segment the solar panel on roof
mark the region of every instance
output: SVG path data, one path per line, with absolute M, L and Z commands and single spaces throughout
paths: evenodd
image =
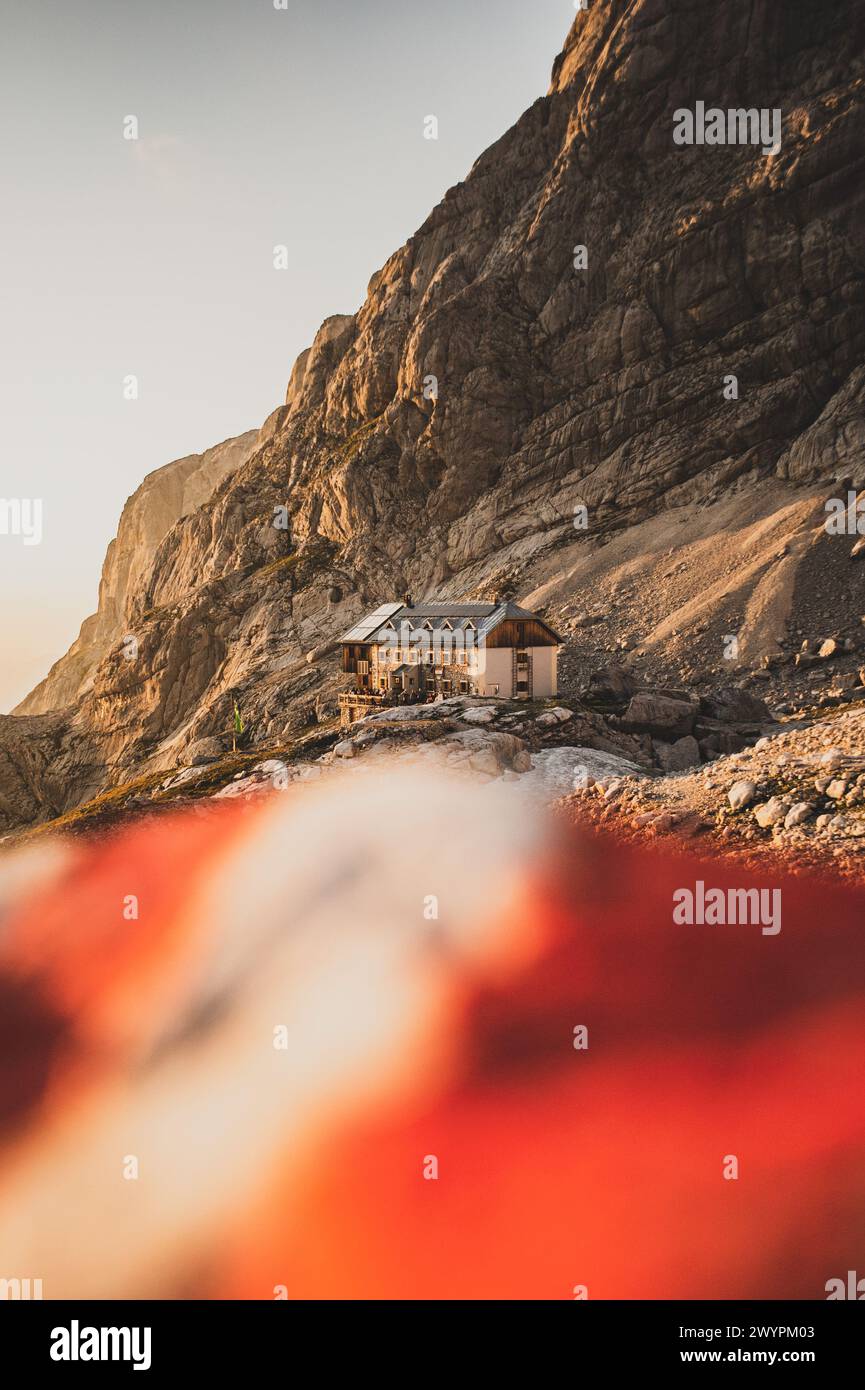
M 403 605 L 399 603 L 389 603 L 381 606 L 372 613 L 365 617 L 340 639 L 345 642 L 362 642 L 376 631 L 390 616 L 399 611 Z

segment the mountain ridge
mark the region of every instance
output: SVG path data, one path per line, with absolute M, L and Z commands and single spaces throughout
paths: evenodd
M 123 629 L 127 596 L 139 585 L 159 544 L 177 520 L 206 501 L 215 486 L 241 463 L 259 436 L 254 429 L 195 454 L 182 457 L 149 472 L 127 500 L 122 511 L 116 535 L 109 544 L 101 572 L 97 611 L 83 621 L 78 637 L 66 653 L 54 663 L 46 677 L 10 712 L 14 715 L 44 714 L 67 705 L 87 690 L 92 673 Z
M 693 0 L 633 0 L 620 11 L 599 3 L 578 14 L 553 69 L 550 87 L 445 195 L 415 234 L 375 272 L 359 312 L 328 318 L 292 370 L 284 402 L 264 422 L 251 453 L 163 537 L 128 600 L 127 615 L 140 647 L 135 663 L 109 650 L 58 735 L 64 748 L 51 764 L 72 802 L 132 772 L 175 765 L 197 738 L 223 735 L 238 695 L 254 740 L 291 736 L 331 707 L 338 682 L 333 642 L 364 608 L 396 594 L 487 597 L 502 583 L 556 606 L 573 597 L 566 585 L 620 536 L 675 511 L 695 517 L 736 497 L 766 499 L 765 529 L 787 512 L 773 478 L 802 510 L 803 557 L 811 548 L 810 501 L 858 467 L 865 375 L 863 187 L 863 17 L 844 3 L 715 7 Z M 784 137 L 779 155 L 767 158 L 756 147 L 676 147 L 672 137 L 674 110 L 702 99 L 736 107 L 782 104 Z M 797 615 L 796 582 L 787 603 L 772 611 L 754 649 L 771 650 Z M 0 727 L 0 817 L 3 812 L 3 760 L 20 734 L 5 720 Z M 865 601 L 857 568 L 843 621 Z M 583 535 L 573 523 L 583 507 L 590 523 Z M 737 398 L 723 394 L 729 377 L 737 378 Z

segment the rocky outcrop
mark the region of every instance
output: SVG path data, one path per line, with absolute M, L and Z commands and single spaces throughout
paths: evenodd
M 831 711 L 824 720 L 793 721 L 734 754 L 720 756 L 701 767 L 670 768 L 674 776 L 648 779 L 626 774 L 616 778 L 613 795 L 603 783 L 578 787 L 567 803 L 578 820 L 605 820 L 620 838 L 699 837 L 703 851 L 737 857 L 754 867 L 793 865 L 797 873 L 807 870 L 826 879 L 828 872 L 862 882 L 865 833 L 865 708 Z
M 332 641 L 367 605 L 400 593 L 486 596 L 505 580 L 522 595 L 536 588 L 539 575 L 577 574 L 577 562 L 559 557 L 634 536 L 676 507 L 694 519 L 697 508 L 766 486 L 818 488 L 851 469 L 864 350 L 863 12 L 851 3 L 765 0 L 708 7 L 700 0 L 632 0 L 625 5 L 594 4 L 577 15 L 547 93 L 490 149 L 373 278 L 359 313 L 328 319 L 291 374 L 285 403 L 268 418 L 250 457 L 164 535 L 125 597 L 125 621 L 139 643 L 134 663 L 111 651 L 87 676 L 71 667 L 66 691 L 91 681 L 74 715 L 73 732 L 96 747 L 115 778 L 131 769 L 172 766 L 192 740 L 221 734 L 239 697 L 253 743 L 286 735 L 331 703 L 337 682 Z M 757 145 L 676 145 L 673 113 L 701 101 L 723 108 L 779 108 L 783 117 L 781 149 L 767 157 Z M 769 601 L 776 587 L 793 602 L 804 543 L 775 572 L 767 555 L 717 592 L 736 596 L 747 632 L 774 631 L 787 609 Z M 652 636 L 655 650 L 677 636 L 660 618 Z M 686 602 L 692 609 L 704 586 L 691 574 Z M 44 708 L 44 693 L 21 708 Z

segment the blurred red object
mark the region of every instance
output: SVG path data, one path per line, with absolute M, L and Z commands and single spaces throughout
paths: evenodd
M 593 839 L 532 812 L 505 788 L 476 787 L 428 769 L 339 779 L 274 796 L 252 810 L 180 815 L 136 825 L 97 843 L 55 843 L 0 863 L 0 1278 L 42 1278 L 45 1297 L 450 1298 L 824 1298 L 826 1281 L 861 1266 L 865 1140 L 865 894 L 825 882 L 757 878 L 742 867 Z M 715 887 L 781 889 L 782 930 L 766 936 L 758 924 L 676 925 L 672 895 L 699 880 Z

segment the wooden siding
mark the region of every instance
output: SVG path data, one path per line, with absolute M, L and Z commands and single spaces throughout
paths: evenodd
M 559 645 L 551 631 L 541 622 L 534 620 L 526 620 L 508 619 L 499 624 L 486 638 L 486 646 L 491 648 L 500 647 L 517 647 L 521 648 L 552 646 Z
M 347 673 L 356 673 L 358 659 L 370 659 L 370 650 L 368 644 L 352 643 L 342 643 L 342 672 Z

